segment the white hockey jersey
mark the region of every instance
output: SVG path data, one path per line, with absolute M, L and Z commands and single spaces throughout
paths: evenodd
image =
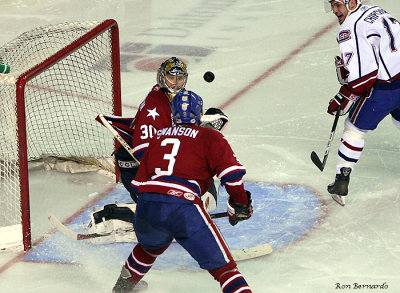
M 361 5 L 358 9 L 349 15 L 342 24 L 337 38 L 345 67 L 349 72 L 348 81 L 350 90 L 355 94 L 360 96 L 370 90 L 375 82 L 383 82 L 388 83 L 400 78 L 400 23 L 392 16 L 380 7 L 374 6 Z

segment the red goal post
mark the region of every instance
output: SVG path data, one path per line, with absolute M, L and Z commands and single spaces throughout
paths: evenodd
M 65 23 L 42 26 L 24 33 L 0 48 L 0 62 L 10 65 L 12 71 L 8 74 L 0 74 L 0 108 L 3 113 L 0 118 L 0 249 L 23 244 L 24 250 L 31 248 L 31 235 L 28 162 L 49 157 L 57 157 L 85 164 L 90 164 L 114 172 L 115 167 L 110 157 L 115 147 L 112 136 L 94 118 L 100 113 L 121 115 L 121 93 L 119 39 L 118 23 L 112 19 L 103 21 L 92 21 Z

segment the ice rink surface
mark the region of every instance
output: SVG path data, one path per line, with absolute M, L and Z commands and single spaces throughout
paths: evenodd
M 221 107 L 231 119 L 225 133 L 238 157 L 247 168 L 245 180 L 284 185 L 302 185 L 314 191 L 316 197 L 324 207 L 323 217 L 301 238 L 278 248 L 271 255 L 237 263 L 255 293 L 360 292 L 400 292 L 400 189 L 398 156 L 399 150 L 399 131 L 387 117 L 375 131 L 366 136 L 364 152 L 351 178 L 349 195 L 344 208 L 333 202 L 326 191 L 326 186 L 334 179 L 337 149 L 343 128 L 344 117 L 340 119 L 327 165 L 322 173 L 311 163 L 310 154 L 314 149 L 321 158 L 325 150 L 333 119 L 326 111 L 328 102 L 339 88 L 333 63 L 338 47 L 335 39 L 338 25 L 334 16 L 324 12 L 322 0 L 188 0 L 182 1 L 160 0 L 140 1 L 70 0 L 3 0 L 0 4 L 0 42 L 6 43 L 21 33 L 41 25 L 68 21 L 114 19 L 118 21 L 120 30 L 123 115 L 134 115 L 137 107 L 155 82 L 155 70 L 161 61 L 171 56 L 181 57 L 188 63 L 189 79 L 186 87 L 203 97 L 206 107 Z M 120 265 L 112 261 L 106 265 L 88 252 L 85 263 L 49 263 L 24 261 L 21 252 L 0 252 L 0 292 L 58 292 L 110 292 L 119 274 Z M 51 212 L 65 220 L 87 205 L 95 197 L 115 188 L 112 178 L 91 174 L 62 174 L 37 170 L 30 179 L 33 235 L 35 241 L 40 241 L 43 235 L 52 235 L 53 231 L 46 217 Z M 207 272 L 171 269 L 153 269 L 144 277 L 150 286 L 148 292 L 157 293 L 220 292 L 219 285 Z M 397 0 L 375 0 L 374 4 L 388 10 L 395 18 L 400 19 L 400 6 Z M 206 83 L 202 78 L 204 71 L 213 71 L 216 77 L 214 82 Z M 368 285 L 384 285 L 373 289 L 368 289 Z M 283 215 L 282 228 L 288 227 Z

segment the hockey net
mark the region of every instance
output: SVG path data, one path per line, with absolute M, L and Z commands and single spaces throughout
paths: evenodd
M 23 244 L 25 251 L 31 247 L 30 211 L 29 204 L 28 162 L 35 161 L 46 158 L 59 158 L 93 166 L 113 172 L 115 167 L 110 157 L 114 149 L 114 141 L 107 131 L 94 120 L 99 113 L 107 113 L 121 116 L 120 89 L 119 41 L 117 24 L 113 19 L 104 21 L 78 22 L 42 26 L 22 34 L 0 48 L 0 62 L 10 65 L 12 71 L 8 74 L 0 74 L 0 215 L 0 249 Z

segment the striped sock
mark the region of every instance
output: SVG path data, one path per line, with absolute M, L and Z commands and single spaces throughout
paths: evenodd
M 125 267 L 128 269 L 132 276 L 131 279 L 133 282 L 138 283 L 149 270 L 150 270 L 158 255 L 162 254 L 168 247 L 163 248 L 158 250 L 146 250 L 138 243 L 134 248 L 132 252 L 129 256 L 125 263 Z
M 356 164 L 360 158 L 364 147 L 364 134 L 360 131 L 356 131 L 351 129 L 345 128 L 344 132 L 341 139 L 341 144 L 338 150 L 338 161 L 336 173 L 339 174 L 342 167 L 349 167 L 353 169 Z
M 232 270 L 225 273 L 220 277 L 220 282 L 223 293 L 252 293 L 252 292 L 246 281 L 240 272 L 236 269 L 237 270 Z

